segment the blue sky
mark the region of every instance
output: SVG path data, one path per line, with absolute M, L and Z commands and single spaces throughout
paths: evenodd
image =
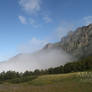
M 33 52 L 41 48 L 46 44 L 49 42 L 54 42 L 59 41 L 62 36 L 66 35 L 68 31 L 73 30 L 78 27 L 83 25 L 87 25 L 91 23 L 92 21 L 92 0 L 0 0 L 0 61 L 6 60 L 13 56 L 14 56 L 19 53 L 29 52 Z

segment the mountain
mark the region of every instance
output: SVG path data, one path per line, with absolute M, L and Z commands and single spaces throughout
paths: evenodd
M 89 24 L 91 25 L 81 27 L 77 29 L 74 31 L 72 31 L 67 34 L 67 36 L 63 37 L 60 42 L 59 42 L 52 44 L 47 44 L 44 48 L 44 49 L 51 48 L 60 48 L 64 50 L 64 51 L 68 53 L 74 57 L 78 59 L 83 58 L 89 56 L 91 56 L 92 54 L 92 24 Z
M 0 72 L 5 71 L 12 70 L 20 72 L 23 72 L 27 70 L 44 69 L 50 68 L 51 67 L 55 67 L 65 64 L 66 62 L 73 61 L 73 58 L 72 57 L 79 59 L 84 57 L 91 56 L 92 54 L 92 24 L 89 24 L 91 25 L 81 27 L 77 29 L 74 31 L 69 32 L 67 35 L 68 36 L 63 37 L 60 42 L 54 43 L 55 44 L 50 43 L 45 46 L 40 50 L 34 53 L 31 53 L 19 54 L 5 62 L 0 63 Z

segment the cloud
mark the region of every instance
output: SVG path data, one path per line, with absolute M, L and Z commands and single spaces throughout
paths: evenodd
M 0 60 L 1 62 L 9 59 L 11 57 L 7 56 L 4 56 L 0 55 Z
M 18 16 L 19 19 L 22 24 L 27 24 L 27 21 L 25 17 L 23 16 Z
M 21 45 L 19 49 L 21 51 L 19 52 L 26 53 L 31 53 L 36 51 L 39 50 L 45 46 L 48 42 L 47 40 L 42 40 L 38 39 L 35 37 L 33 37 L 28 43 Z
M 57 28 L 55 32 L 55 34 L 57 38 L 56 39 L 60 40 L 61 38 L 67 35 L 67 33 L 74 30 L 74 25 L 70 23 L 66 22 L 62 22 Z
M 71 22 L 67 21 L 62 21 L 58 26 L 56 29 L 55 33 L 54 34 L 54 38 L 58 40 L 59 40 L 63 37 L 67 35 L 69 32 L 77 30 L 75 29 L 81 26 L 88 25 L 92 23 L 92 16 L 87 16 L 82 18 L 81 19 L 76 21 L 72 23 L 72 20 Z
M 41 2 L 41 0 L 20 0 L 20 2 L 19 3 L 23 10 L 25 10 L 27 12 L 32 14 L 37 12 L 40 11 L 41 7 L 40 8 Z
M 34 53 L 25 53 L 19 54 L 14 57 L 13 57 L 6 62 L 4 62 L 0 63 L 0 72 L 5 71 L 10 71 L 8 70 L 19 72 L 23 72 L 27 70 L 43 69 L 47 69 L 51 67 L 56 67 L 64 64 L 69 61 L 71 61 L 72 57 L 66 53 L 61 49 L 54 49 L 48 48 L 50 49 L 45 49 L 38 51 Z
M 29 21 L 31 25 L 35 28 L 36 28 L 40 27 L 40 23 L 39 25 L 34 19 L 30 18 Z
M 47 11 L 45 10 L 43 10 L 41 4 L 42 6 L 42 0 L 19 0 L 19 4 L 22 9 L 23 10 L 24 10 L 26 14 L 28 14 L 31 18 L 33 15 L 36 20 L 38 15 L 40 19 L 40 20 L 44 20 L 43 24 L 44 22 L 47 23 L 51 23 L 52 21 L 53 20 L 49 17 L 49 13 L 48 15 L 44 14 L 44 11 Z M 40 25 L 36 23 L 37 22 L 33 19 L 29 19 L 27 20 L 31 22 L 30 23 L 33 27 L 38 28 Z M 19 19 L 23 21 L 23 24 L 24 24 L 24 22 L 23 19 L 24 21 L 24 18 L 20 19 L 22 18 Z M 35 15 L 37 16 L 34 16 Z M 27 16 L 27 18 L 28 18 L 28 17 Z M 41 24 L 42 24 L 42 23 L 41 22 Z
M 83 18 L 85 24 L 88 25 L 92 23 L 92 16 L 87 16 Z
M 48 16 L 44 16 L 43 19 L 46 23 L 48 23 L 52 22 L 52 19 Z

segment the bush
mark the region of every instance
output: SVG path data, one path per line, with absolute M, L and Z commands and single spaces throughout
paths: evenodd
M 36 78 L 38 77 L 36 76 L 29 76 L 27 77 L 23 77 L 10 80 L 9 81 L 9 82 L 14 83 L 22 83 L 26 82 L 31 81 Z

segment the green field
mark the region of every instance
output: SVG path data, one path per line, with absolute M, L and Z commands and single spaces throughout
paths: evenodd
M 12 84 L 5 82 L 7 83 L 1 84 L 0 85 L 0 92 L 92 92 L 92 80 L 86 80 L 86 81 L 81 79 L 79 76 L 79 73 L 69 73 L 71 74 L 66 74 L 50 75 L 46 75 L 40 76 L 37 78 L 31 81 L 25 83 L 19 84 Z

